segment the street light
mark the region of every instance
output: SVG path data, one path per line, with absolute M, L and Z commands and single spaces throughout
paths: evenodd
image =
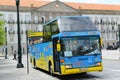
M 20 0 L 16 0 L 17 13 L 17 21 L 18 33 L 18 59 L 17 68 L 23 68 L 24 67 L 22 63 L 22 59 L 21 46 L 20 33 L 20 29 L 19 16 L 19 4 Z
M 5 32 L 6 40 L 5 44 L 6 42 L 5 53 L 5 59 L 7 59 L 7 27 L 5 27 Z
M 119 60 L 120 58 L 120 24 L 118 24 L 118 28 L 119 34 L 119 39 L 118 43 L 119 49 Z

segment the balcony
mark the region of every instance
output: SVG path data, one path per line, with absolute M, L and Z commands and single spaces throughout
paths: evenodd
M 114 20 L 113 22 L 112 20 L 111 25 L 115 25 L 116 24 Z
M 31 20 L 27 20 L 26 19 L 25 24 L 31 24 Z
M 25 22 L 22 20 L 20 20 L 20 23 L 23 24 Z
M 16 22 L 14 20 L 8 20 L 8 22 L 6 23 L 13 24 Z
M 110 25 L 110 22 L 108 21 L 105 22 L 107 23 L 105 24 Z
M 35 24 L 38 24 L 39 22 L 40 21 L 36 20 L 32 22 Z

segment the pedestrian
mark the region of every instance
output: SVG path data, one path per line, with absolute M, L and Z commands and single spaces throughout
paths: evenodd
M 16 51 L 14 51 L 13 58 L 13 60 L 17 60 L 16 55 Z

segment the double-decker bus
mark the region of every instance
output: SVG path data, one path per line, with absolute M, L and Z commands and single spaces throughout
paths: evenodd
M 96 27 L 89 18 L 90 17 L 76 16 L 61 16 L 63 17 L 58 17 L 55 19 L 43 25 L 43 38 L 41 43 L 40 43 L 29 45 L 29 52 L 30 52 L 32 57 L 31 61 L 35 67 L 48 71 L 51 75 L 55 74 L 62 75 L 75 74 L 80 73 L 84 73 L 96 71 L 101 71 L 103 70 L 102 61 L 101 42 L 100 33 Z

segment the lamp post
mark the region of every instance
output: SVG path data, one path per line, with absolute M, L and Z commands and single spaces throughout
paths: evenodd
M 118 28 L 119 34 L 119 39 L 118 43 L 119 49 L 119 60 L 120 58 L 120 24 L 118 24 Z
M 17 13 L 17 21 L 18 33 L 18 59 L 17 68 L 23 68 L 24 67 L 22 63 L 22 59 L 21 46 L 20 33 L 20 29 L 19 16 L 19 4 L 20 0 L 16 0 Z
M 6 42 L 5 53 L 5 59 L 7 59 L 7 27 L 5 27 L 5 32 L 6 40 L 5 44 Z

